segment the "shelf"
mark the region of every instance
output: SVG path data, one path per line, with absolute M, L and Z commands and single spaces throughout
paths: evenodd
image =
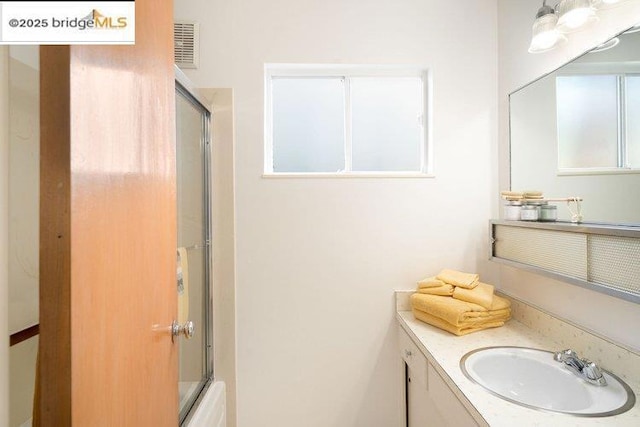
M 636 238 L 640 238 L 640 226 L 628 225 L 620 225 L 604 223 L 574 223 L 567 221 L 519 221 L 497 220 L 491 220 L 490 224 L 518 227 L 544 229 L 589 234 L 595 234 Z
M 640 235 L 640 227 L 562 222 L 540 222 L 491 220 L 490 225 L 490 260 L 543 275 L 636 303 L 640 303 Z

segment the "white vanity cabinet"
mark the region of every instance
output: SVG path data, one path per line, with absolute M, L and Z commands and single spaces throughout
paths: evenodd
M 407 427 L 474 427 L 478 425 L 429 361 L 400 325 L 398 331 L 398 349 L 405 366 L 405 394 Z

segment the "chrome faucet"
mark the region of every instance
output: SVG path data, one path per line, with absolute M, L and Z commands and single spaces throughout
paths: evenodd
M 605 386 L 607 383 L 600 369 L 595 363 L 588 360 L 580 358 L 575 351 L 568 349 L 555 353 L 554 360 L 565 364 L 566 367 L 589 383 L 600 386 Z

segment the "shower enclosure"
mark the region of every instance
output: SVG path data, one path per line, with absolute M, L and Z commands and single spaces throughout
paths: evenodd
M 193 336 L 188 339 L 182 338 L 175 341 L 179 346 L 179 403 L 181 424 L 187 420 L 190 412 L 213 378 L 212 293 L 211 225 L 210 136 L 211 112 L 198 96 L 182 72 L 176 69 L 176 132 L 177 186 L 177 264 L 178 324 L 183 325 L 191 320 L 195 326 Z

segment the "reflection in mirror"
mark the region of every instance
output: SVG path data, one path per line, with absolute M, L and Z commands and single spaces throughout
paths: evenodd
M 640 121 L 640 24 L 618 36 L 617 41 L 610 41 L 510 95 L 511 189 L 516 190 L 542 190 L 547 198 L 561 198 L 578 196 L 583 198 L 582 211 L 585 222 L 601 222 L 640 226 Z M 568 221 L 571 215 L 566 207 L 558 206 L 558 219 Z

